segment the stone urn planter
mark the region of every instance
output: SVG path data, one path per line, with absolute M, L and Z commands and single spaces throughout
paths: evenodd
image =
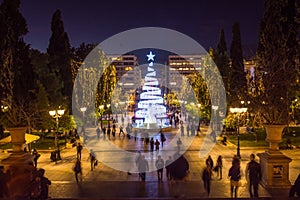
M 6 129 L 10 132 L 11 138 L 11 142 L 13 146 L 13 151 L 15 152 L 19 152 L 23 151 L 23 144 L 25 144 L 26 143 L 25 138 L 25 132 L 27 128 L 28 127 L 11 127 Z
M 261 183 L 264 187 L 269 188 L 290 188 L 291 184 L 289 180 L 289 164 L 292 160 L 279 151 L 278 143 L 280 143 L 282 139 L 282 132 L 285 126 L 286 125 L 265 125 L 267 135 L 265 140 L 269 142 L 269 148 L 263 153 L 259 153 L 258 155 L 260 158 L 260 164 L 262 172 L 262 178 Z
M 278 144 L 281 142 L 282 138 L 282 132 L 285 126 L 286 125 L 264 125 L 267 134 L 266 141 L 269 142 L 269 150 L 272 151 L 278 151 L 279 149 Z
M 6 183 L 8 185 L 9 195 L 9 199 L 23 199 L 27 198 L 30 193 L 30 188 L 33 177 L 33 173 L 35 169 L 33 165 L 33 158 L 30 153 L 25 153 L 23 150 L 23 144 L 25 144 L 25 132 L 27 127 L 18 127 L 14 128 L 6 128 L 10 131 L 11 137 L 11 142 L 13 146 L 13 152 L 5 159 L 1 160 L 1 164 L 3 165 L 5 170 L 10 172 L 10 177 Z

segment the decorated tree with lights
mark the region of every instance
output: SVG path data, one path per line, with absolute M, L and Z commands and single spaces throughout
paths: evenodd
M 291 103 L 295 97 L 295 95 L 299 70 L 299 58 L 297 54 L 299 50 L 299 44 L 297 40 L 299 25 L 295 20 L 296 11 L 295 0 L 265 0 L 265 11 L 261 21 L 257 56 L 256 85 L 255 97 L 253 99 L 255 107 L 262 115 L 267 124 L 288 124 L 289 120 L 289 109 Z

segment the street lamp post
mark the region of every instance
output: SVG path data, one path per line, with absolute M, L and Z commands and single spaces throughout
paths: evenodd
M 58 141 L 58 136 L 59 122 L 59 118 L 64 114 L 65 110 L 61 109 L 59 110 L 53 110 L 49 111 L 49 113 L 54 119 L 55 117 L 56 123 L 56 127 L 55 142 L 55 147 L 57 150 L 57 158 L 60 159 L 61 159 L 60 154 L 59 146 Z
M 247 112 L 247 108 L 230 108 L 230 112 L 234 113 L 238 113 L 238 138 L 237 151 L 237 155 L 240 159 L 241 158 L 240 153 L 240 138 L 239 123 L 239 118 L 241 114 L 242 113 L 243 113 Z
M 82 124 L 83 122 L 82 127 L 83 141 L 84 144 L 85 142 L 85 111 L 88 109 L 85 107 L 81 107 L 80 110 L 82 113 Z
M 219 106 L 215 105 L 212 105 L 212 109 L 214 110 L 215 118 L 214 116 L 215 120 L 213 122 L 213 128 L 214 130 L 218 130 L 218 122 L 219 124 L 218 120 L 219 120 L 217 113 L 218 112 Z

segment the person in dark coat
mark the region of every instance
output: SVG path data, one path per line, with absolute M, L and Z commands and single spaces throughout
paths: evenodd
M 45 172 L 45 170 L 43 169 L 39 169 L 38 172 L 38 176 L 40 177 L 40 181 L 41 191 L 40 198 L 38 199 L 48 199 L 49 195 L 48 196 L 49 185 L 51 185 L 51 181 L 47 178 L 44 176 Z
M 93 171 L 93 169 L 94 169 L 96 165 L 95 165 L 97 160 L 96 159 L 95 152 L 94 154 L 93 150 L 91 150 L 89 156 L 91 171 Z
M 76 182 L 78 183 L 79 182 L 78 178 L 78 174 L 80 174 L 81 175 L 81 179 L 82 179 L 82 173 L 81 160 L 80 162 L 79 158 L 77 158 L 75 165 L 73 169 L 75 174 Z
M 172 179 L 177 180 L 181 180 L 185 178 L 189 169 L 189 164 L 185 157 L 182 155 L 174 155 L 174 162 L 170 164 L 171 175 Z
M 261 169 L 260 164 L 255 161 L 255 156 L 256 155 L 252 154 L 250 156 L 250 162 L 247 164 L 246 169 L 246 179 L 248 180 L 249 190 L 250 197 L 253 198 L 253 197 L 258 198 L 258 185 L 262 177 Z M 253 194 L 252 191 L 252 187 L 253 189 Z
M 210 193 L 210 188 L 212 176 L 212 170 L 209 164 L 207 164 L 202 173 L 202 179 L 204 184 L 204 188 L 207 192 L 208 196 Z
M 237 198 L 237 194 L 239 186 L 239 182 L 241 178 L 240 165 L 240 160 L 236 158 L 234 158 L 232 162 L 232 165 L 230 169 L 229 170 L 228 177 L 230 177 L 230 183 L 231 187 L 230 188 L 231 196 L 233 199 L 233 195 L 236 199 Z
M 34 150 L 33 148 L 32 155 L 33 155 L 34 167 L 38 168 L 37 167 L 37 160 L 39 159 L 40 155 L 35 148 Z
M 101 132 L 99 127 L 98 126 L 96 130 L 97 138 L 98 140 L 100 138 L 100 134 Z
M 181 190 L 184 189 L 181 184 L 187 176 L 189 171 L 189 164 L 187 160 L 184 156 L 179 154 L 179 152 L 177 152 L 174 156 L 174 162 L 173 162 L 169 165 L 171 178 L 175 182 L 172 186 L 174 192 L 174 196 L 177 198 L 180 194 L 183 198 L 185 194 L 185 192 Z
M 162 181 L 163 179 L 163 169 L 165 165 L 165 163 L 161 156 L 159 154 L 157 161 L 156 159 L 155 165 L 157 169 L 157 171 L 158 181 Z
M 9 192 L 7 183 L 9 179 L 9 175 L 8 173 L 4 173 L 4 167 L 2 166 L 0 166 L 0 199 L 4 198 L 8 198 L 9 196 Z
M 78 143 L 76 148 L 77 152 L 77 157 L 80 161 L 81 159 L 81 154 L 83 147 L 80 143 Z
M 296 180 L 290 189 L 289 193 L 289 197 L 294 197 L 295 195 L 296 194 L 299 198 L 300 196 L 300 174 L 299 174 Z
M 223 166 L 222 157 L 223 156 L 219 155 L 217 161 L 215 169 L 216 168 L 217 175 L 218 175 L 221 180 L 222 178 L 222 170 Z
M 207 159 L 206 160 L 206 165 L 210 165 L 211 169 L 213 169 L 214 164 L 212 159 L 210 155 L 209 155 Z

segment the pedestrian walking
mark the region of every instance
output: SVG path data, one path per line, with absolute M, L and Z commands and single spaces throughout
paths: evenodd
M 294 185 L 292 185 L 289 191 L 289 197 L 294 197 L 296 193 L 296 196 L 300 197 L 300 174 L 299 174 L 295 182 L 294 181 Z
M 112 136 L 115 137 L 116 131 L 116 126 L 117 125 L 113 124 L 112 129 Z
M 206 160 L 206 165 L 209 165 L 212 170 L 214 166 L 214 165 L 213 161 L 211 157 L 211 156 L 210 154 Z
M 177 152 L 173 157 L 174 157 L 174 161 L 170 164 L 171 175 L 171 179 L 173 180 L 172 186 L 172 190 L 175 198 L 178 198 L 180 194 L 183 198 L 185 195 L 185 191 L 183 191 L 181 190 L 185 188 L 182 184 L 189 172 L 189 164 L 185 157 Z
M 126 132 L 128 140 L 129 139 L 131 138 L 131 130 L 129 122 L 126 127 Z
M 81 154 L 83 147 L 81 144 L 82 143 L 78 143 L 76 148 L 77 150 L 77 157 L 80 161 L 81 159 Z
M 222 178 L 222 170 L 223 164 L 222 157 L 223 156 L 219 155 L 216 162 L 216 166 L 215 166 L 214 170 L 217 174 L 217 175 L 221 180 Z
M 195 136 L 195 131 L 196 131 L 194 123 L 192 121 L 190 130 L 191 132 L 191 136 Z
M 178 138 L 177 142 L 177 146 L 179 150 L 180 149 L 182 144 L 182 142 L 180 138 Z
M 106 130 L 106 131 L 108 138 L 109 140 L 110 138 L 111 129 L 109 125 Z
M 240 182 L 239 184 L 239 182 L 241 178 L 240 165 L 240 160 L 236 158 L 234 158 L 232 164 L 231 169 L 230 167 L 228 175 L 230 178 L 230 190 L 231 198 L 237 198 L 237 194 Z
M 162 146 L 163 148 L 163 145 L 166 140 L 166 138 L 163 132 L 162 131 L 161 129 L 160 131 L 160 137 Z
M 170 166 L 172 162 L 173 161 L 171 156 L 169 156 L 165 163 L 166 173 L 167 180 L 171 180 L 171 173 Z
M 155 144 L 155 150 L 158 151 L 159 150 L 160 142 L 159 143 L 158 139 L 156 139 Z
M 134 130 L 134 139 L 136 142 L 137 138 L 137 130 Z
M 138 151 L 138 154 L 135 160 L 136 166 L 139 172 L 139 164 L 142 158 L 142 156 L 141 151 Z M 140 172 L 138 177 L 139 179 L 140 181 L 141 176 Z
M 97 164 L 96 165 L 97 159 L 96 161 L 95 152 L 94 154 L 93 150 L 91 150 L 89 156 L 89 158 L 87 158 L 91 161 L 90 162 L 91 171 L 95 170 L 94 169 Z
M 100 139 L 100 134 L 101 132 L 99 127 L 98 126 L 96 130 L 97 138 L 98 139 Z
M 149 165 L 147 160 L 146 160 L 144 155 L 142 155 L 141 158 L 138 163 L 138 168 L 140 176 L 141 176 L 141 180 L 144 181 L 146 180 L 146 173 L 149 169 Z
M 245 171 L 246 178 L 248 182 L 249 190 L 250 197 L 253 198 L 253 197 L 258 198 L 258 185 L 262 177 L 261 169 L 260 164 L 255 161 L 255 156 L 256 155 L 252 154 L 250 156 L 250 162 L 247 164 L 246 169 L 246 173 Z
M 184 128 L 183 123 L 181 123 L 180 128 L 181 132 L 181 136 L 184 136 Z
M 186 128 L 187 135 L 189 138 L 190 128 L 190 123 L 188 121 Z
M 164 165 L 165 165 L 164 161 L 160 155 L 159 155 L 155 163 L 155 165 L 157 169 L 157 171 L 158 181 L 162 181 L 163 177 L 163 173 Z
M 123 114 L 121 118 L 122 126 L 124 126 L 124 122 L 125 120 Z M 126 118 L 126 114 L 125 112 L 125 116 Z
M 153 151 L 154 151 L 154 143 L 155 143 L 153 138 L 151 138 L 150 141 L 150 150 Z
M 119 128 L 119 138 L 121 134 L 124 136 L 125 136 L 125 134 L 123 130 L 123 127 L 121 125 Z
M 48 199 L 49 195 L 48 194 L 49 189 L 49 185 L 51 185 L 51 181 L 46 177 L 44 176 L 45 172 L 45 170 L 43 169 L 39 169 L 38 172 L 37 172 L 40 179 L 40 183 L 41 191 L 39 198 L 39 199 L 44 200 L 44 199 Z
M 40 156 L 40 155 L 35 148 L 32 150 L 32 154 L 34 163 L 34 167 L 37 168 L 37 162 Z
M 106 128 L 104 127 L 100 128 L 102 129 L 103 134 L 103 138 L 105 141 L 106 137 Z
M 79 173 L 81 182 L 82 180 L 82 171 L 81 162 L 79 158 L 77 158 L 75 165 L 73 169 L 73 170 L 75 174 L 76 182 L 78 183 L 79 182 L 78 175 Z
M 8 200 L 9 195 L 9 191 L 7 183 L 10 178 L 9 174 L 4 172 L 4 166 L 0 166 L 0 199 L 5 199 L 7 198 Z
M 211 182 L 212 176 L 212 169 L 210 165 L 208 164 L 206 164 L 206 166 L 203 171 L 202 174 L 202 178 L 204 185 L 204 189 L 206 190 L 208 197 L 210 193 Z

